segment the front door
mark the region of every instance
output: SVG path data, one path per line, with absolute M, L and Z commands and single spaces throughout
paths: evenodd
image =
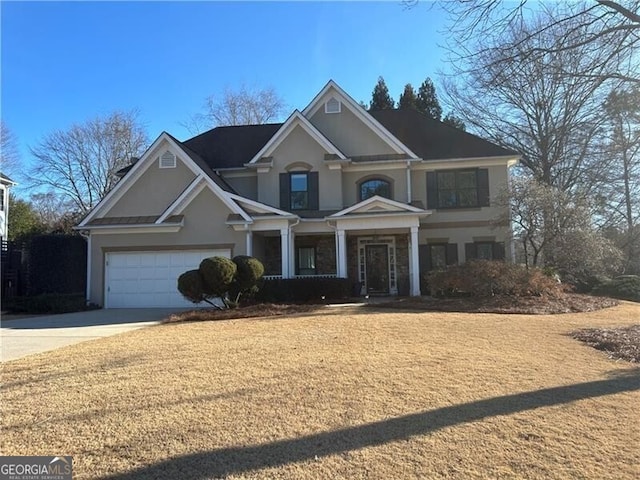
M 365 245 L 366 271 L 366 285 L 367 293 L 372 294 L 389 294 L 389 272 L 388 249 L 388 245 Z

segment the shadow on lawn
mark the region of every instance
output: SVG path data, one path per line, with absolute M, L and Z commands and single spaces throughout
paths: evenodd
M 352 427 L 254 446 L 225 448 L 172 458 L 128 472 L 105 477 L 110 480 L 130 480 L 144 478 L 187 478 L 194 479 L 217 478 L 264 468 L 275 467 L 371 446 L 375 446 L 433 432 L 443 428 L 484 419 L 488 417 L 507 415 L 533 409 L 569 403 L 574 401 L 624 392 L 640 390 L 640 370 L 625 376 L 498 397 L 412 414 L 359 426 Z

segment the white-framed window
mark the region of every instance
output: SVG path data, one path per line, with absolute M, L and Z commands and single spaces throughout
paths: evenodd
M 293 172 L 289 174 L 290 182 L 290 210 L 304 210 L 309 208 L 309 187 L 308 172 Z
M 5 209 L 5 192 L 4 188 L 0 188 L 0 211 L 4 211 Z
M 297 258 L 298 262 L 297 269 L 297 275 L 316 275 L 316 252 L 315 247 L 298 247 L 298 253 Z
M 329 114 L 333 114 L 340 113 L 341 111 L 341 102 L 336 99 L 332 96 L 325 104 L 325 113 Z
M 167 149 L 159 158 L 159 168 L 175 168 L 176 166 L 176 157 L 173 153 L 168 150 Z

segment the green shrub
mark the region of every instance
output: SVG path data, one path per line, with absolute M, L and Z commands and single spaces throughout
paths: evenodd
M 178 279 L 178 289 L 185 298 L 194 303 L 206 302 L 217 308 L 222 308 L 209 300 L 213 298 L 220 298 L 226 307 L 234 307 L 238 305 L 241 295 L 248 293 L 256 293 L 258 280 L 262 277 L 264 270 L 262 263 L 253 257 L 245 256 L 237 256 L 232 260 L 222 257 L 212 257 L 202 260 L 198 269 L 185 272 Z
M 200 264 L 199 270 L 202 277 L 205 295 L 224 298 L 229 290 L 236 274 L 237 268 L 236 264 L 230 259 L 223 257 L 212 257 L 204 259 Z
M 561 291 L 561 285 L 553 278 L 547 275 L 540 269 L 527 269 L 523 266 L 511 264 L 501 261 L 474 260 L 461 265 L 453 265 L 444 270 L 431 271 L 426 278 L 433 293 L 439 296 L 460 296 L 487 297 L 495 295 L 506 295 L 522 297 L 548 295 L 558 295 Z
M 262 263 L 254 257 L 248 256 L 237 256 L 233 258 L 233 260 L 237 267 L 236 275 L 230 291 L 232 297 L 238 303 L 240 296 L 244 293 L 256 293 L 258 289 L 258 282 L 262 277 L 264 273 L 264 267 Z
M 41 294 L 43 295 L 16 297 L 3 301 L 3 307 L 12 313 L 35 314 L 53 314 L 68 313 L 89 310 L 95 308 L 94 306 L 86 306 L 85 294 Z
M 199 303 L 206 300 L 207 298 L 204 292 L 204 284 L 199 270 L 190 270 L 180 275 L 177 283 L 178 289 L 183 296 L 188 300 L 194 303 Z
M 607 296 L 619 299 L 640 302 L 640 276 L 632 275 L 623 275 L 601 284 L 595 287 L 592 293 L 603 296 Z
M 316 302 L 326 300 L 338 300 L 350 297 L 353 290 L 353 283 L 351 280 L 342 278 L 297 278 L 293 279 L 274 279 L 264 280 L 256 296 L 258 300 L 266 302 Z

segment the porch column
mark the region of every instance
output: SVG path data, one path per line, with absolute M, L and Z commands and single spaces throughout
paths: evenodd
M 252 233 L 254 233 L 250 230 L 246 230 L 246 255 L 249 256 L 253 256 L 253 242 Z
M 283 228 L 280 230 L 281 240 L 281 270 L 282 278 L 289 278 L 289 249 L 290 245 L 289 238 L 289 228 Z
M 346 236 L 344 230 L 338 229 L 340 230 L 336 230 L 337 246 L 336 256 L 337 266 L 337 276 L 340 278 L 347 278 L 347 266 L 346 243 Z
M 421 296 L 420 287 L 419 253 L 418 240 L 418 227 L 411 227 L 410 244 L 410 270 L 411 280 L 410 284 L 411 296 Z
M 295 254 L 295 233 L 292 231 L 290 231 L 289 236 L 289 273 L 288 278 L 295 278 L 295 267 L 296 263 Z

